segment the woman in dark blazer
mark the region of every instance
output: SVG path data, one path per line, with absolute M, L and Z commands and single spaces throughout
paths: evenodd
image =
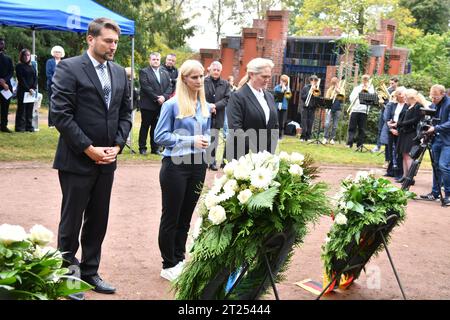
M 54 127 L 53 120 L 52 122 L 51 115 L 51 106 L 50 104 L 52 92 L 51 85 L 52 87 L 52 79 L 55 72 L 56 67 L 61 60 L 65 56 L 65 52 L 63 48 L 60 46 L 54 46 L 51 50 L 51 52 L 52 58 L 49 58 L 46 63 L 46 68 L 47 88 L 49 104 L 48 121 L 48 126 L 50 127 Z
M 274 154 L 278 140 L 278 117 L 273 95 L 265 89 L 272 78 L 272 68 L 275 66 L 271 60 L 262 58 L 255 58 L 248 63 L 247 68 L 247 75 L 243 78 L 239 84 L 239 89 L 231 97 L 227 106 L 227 113 L 228 123 L 230 131 L 227 140 L 227 160 L 238 159 L 251 151 L 255 153 L 266 150 Z
M 28 103 L 24 103 L 24 96 L 27 92 L 34 96 L 37 86 L 37 77 L 35 69 L 31 64 L 31 52 L 27 49 L 21 49 L 19 56 L 19 62 L 16 66 L 16 74 L 18 82 L 17 91 L 17 96 L 18 104 L 15 122 L 15 132 L 23 132 L 27 131 L 31 132 L 35 131 L 32 125 L 33 102 Z
M 413 160 L 409 154 L 413 146 L 418 144 L 421 142 L 413 140 L 417 135 L 417 126 L 422 116 L 420 108 L 426 103 L 424 98 L 414 89 L 408 89 L 405 91 L 406 101 L 408 107 L 407 109 L 403 109 L 399 116 L 397 124 L 397 129 L 399 134 L 397 144 L 397 151 L 400 156 L 401 153 L 403 160 L 403 177 L 395 181 L 402 183 L 408 174 L 410 168 Z

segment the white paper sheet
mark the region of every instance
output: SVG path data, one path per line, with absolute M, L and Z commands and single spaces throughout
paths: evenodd
M 12 96 L 13 95 L 11 91 L 9 89 L 7 90 L 1 90 L 1 93 L 6 100 L 10 99 Z
M 28 92 L 25 92 L 24 97 L 23 103 L 34 103 L 36 100 L 36 95 L 32 95 Z

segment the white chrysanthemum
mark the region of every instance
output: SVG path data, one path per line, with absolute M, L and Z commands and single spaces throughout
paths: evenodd
M 218 194 L 221 190 L 225 183 L 227 182 L 228 178 L 226 175 L 223 175 L 219 178 L 215 177 L 213 185 L 210 191 L 210 192 L 214 194 Z
M 202 217 L 198 217 L 196 221 L 194 226 L 193 233 L 192 235 L 194 239 L 197 239 L 201 232 L 201 227 L 203 222 L 203 218 Z
M 250 179 L 251 185 L 257 188 L 266 189 L 270 184 L 272 180 L 272 171 L 266 168 L 256 168 L 250 175 Z
M 213 207 L 212 207 L 209 212 L 208 218 L 214 225 L 218 225 L 222 223 L 222 222 L 226 220 L 226 214 L 225 210 L 222 206 L 218 205 L 217 205 Z
M 338 213 L 335 217 L 335 223 L 339 225 L 345 225 L 347 222 L 347 218 L 344 214 L 340 213 Z
M 301 175 L 299 176 L 303 175 L 303 168 L 297 164 L 291 164 L 289 170 L 288 170 L 290 174 L 295 175 Z
M 42 225 L 35 225 L 30 229 L 30 233 L 29 238 L 33 243 L 38 244 L 42 246 L 44 246 L 53 240 L 53 233 Z
M 218 196 L 214 194 L 214 193 L 210 191 L 206 196 L 204 202 L 206 207 L 209 209 L 214 206 L 219 202 Z
M 303 164 L 304 158 L 305 157 L 301 154 L 296 152 L 293 152 L 290 156 L 290 161 L 293 163 L 299 164 L 299 165 Z
M 14 242 L 19 242 L 24 241 L 27 237 L 27 235 L 23 227 L 16 225 L 2 224 L 0 227 L 0 242 L 4 244 L 4 245 L 8 245 Z
M 234 171 L 238 163 L 238 161 L 234 159 L 232 161 L 226 164 L 223 170 L 226 176 L 231 177 L 234 175 Z
M 239 193 L 237 197 L 240 203 L 243 204 L 247 203 L 250 198 L 252 195 L 252 193 L 250 189 L 245 189 Z
M 236 180 L 232 179 L 233 180 L 228 180 L 223 187 L 224 191 L 227 193 L 233 193 L 234 196 L 234 194 L 238 189 L 238 184 Z
M 283 151 L 281 153 L 280 151 L 279 157 L 281 160 L 290 161 L 290 156 L 287 152 Z
M 368 178 L 369 178 L 369 172 L 365 171 L 358 171 L 355 178 L 355 182 L 361 182 L 359 181 L 364 180 Z

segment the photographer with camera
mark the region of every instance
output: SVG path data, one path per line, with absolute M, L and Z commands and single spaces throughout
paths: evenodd
M 430 126 L 426 132 L 429 135 L 435 135 L 432 143 L 432 153 L 434 162 L 433 167 L 433 185 L 431 193 L 419 196 L 421 199 L 431 201 L 438 200 L 441 194 L 440 190 L 442 184 L 444 187 L 445 197 L 442 202 L 444 206 L 450 206 L 450 121 L 450 98 L 445 95 L 445 87 L 437 84 L 432 86 L 430 90 L 430 97 L 432 101 L 431 109 L 432 108 L 436 110 L 436 117 L 438 118 L 435 125 Z

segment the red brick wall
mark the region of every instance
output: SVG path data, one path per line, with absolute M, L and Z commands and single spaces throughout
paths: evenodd
M 263 33 L 263 29 L 257 28 L 243 28 L 243 33 L 241 49 L 241 54 L 239 75 L 237 80 L 240 80 L 246 73 L 246 66 L 249 61 L 257 57 L 262 57 L 263 47 L 262 39 Z
M 204 67 L 205 69 L 205 74 L 207 71 L 207 69 L 213 61 L 220 60 L 220 49 L 200 49 L 200 61 Z

